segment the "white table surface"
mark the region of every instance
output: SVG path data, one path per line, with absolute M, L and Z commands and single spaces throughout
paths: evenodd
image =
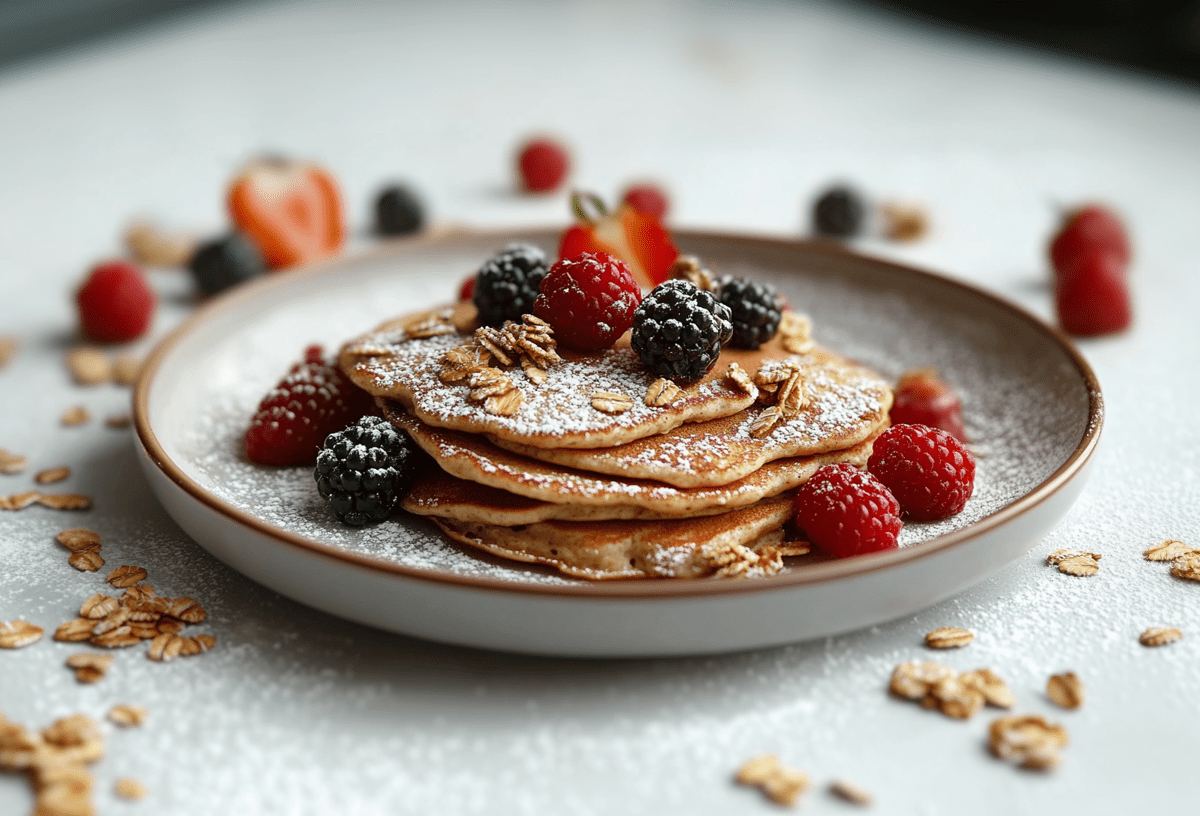
M 960 36 L 851 4 L 677 1 L 661 3 L 281 3 L 222 10 L 0 73 L 0 333 L 20 336 L 24 348 L 0 376 L 0 446 L 31 457 L 24 476 L 0 476 L 0 493 L 28 490 L 36 470 L 66 463 L 74 474 L 60 487 L 94 496 L 96 508 L 80 516 L 38 508 L 0 515 L 0 621 L 23 617 L 54 630 L 102 580 L 70 568 L 53 534 L 79 524 L 101 532 L 108 564 L 140 563 L 161 592 L 200 598 L 219 646 L 209 654 L 160 666 L 127 649 L 100 684 L 79 686 L 62 662 L 75 646 L 49 640 L 0 656 L 0 712 L 37 728 L 76 710 L 99 716 L 118 701 L 147 706 L 151 717 L 141 729 L 108 732 L 108 757 L 94 767 L 101 814 L 774 813 L 766 800 L 729 782 L 740 761 L 767 750 L 814 776 L 804 813 L 846 812 L 824 787 L 842 777 L 874 793 L 878 813 L 1192 813 L 1191 783 L 1200 746 L 1200 589 L 1141 559 L 1143 547 L 1168 537 L 1200 544 L 1200 438 L 1195 421 L 1200 273 L 1200 90 Z M 904 620 L 824 641 L 726 657 L 598 662 L 522 658 L 429 644 L 344 623 L 268 592 L 208 557 L 159 508 L 137 468 L 129 432 L 106 429 L 99 419 L 126 409 L 127 390 L 71 386 L 61 355 L 76 339 L 71 293 L 92 261 L 120 252 L 119 230 L 136 213 L 207 233 L 223 227 L 223 189 L 238 163 L 264 148 L 322 160 L 341 178 L 353 225 L 364 232 L 373 191 L 387 178 L 409 179 L 423 191 L 436 221 L 490 227 L 565 222 L 565 194 L 539 198 L 513 194 L 509 156 L 520 137 L 539 130 L 561 134 L 578 159 L 573 184 L 612 197 L 632 178 L 658 178 L 673 192 L 675 224 L 798 237 L 806 228 L 809 197 L 830 180 L 847 178 L 879 196 L 924 201 L 934 217 L 931 237 L 909 247 L 864 240 L 860 248 L 979 283 L 1047 318 L 1052 316 L 1043 251 L 1060 206 L 1098 197 L 1123 210 L 1135 239 L 1136 327 L 1122 336 L 1079 343 L 1106 391 L 1106 424 L 1094 476 L 1075 510 L 1027 557 L 960 596 Z M 990 666 L 1011 682 L 1023 712 L 1046 714 L 1071 732 L 1061 769 L 1043 777 L 991 759 L 984 745 L 988 714 L 961 724 L 888 697 L 885 683 L 896 662 L 933 657 L 961 669 Z M 164 304 L 153 329 L 160 336 L 190 310 L 190 282 L 175 272 L 153 274 Z M 1097 577 L 1071 580 L 1042 565 L 1046 553 L 1077 546 L 1104 553 Z M 1088 702 L 1075 713 L 1054 709 L 1042 692 L 1049 673 L 1072 669 L 1086 682 Z M 922 634 L 942 624 L 976 631 L 973 645 L 948 655 L 922 649 Z M 0 775 L 0 815 L 27 813 L 33 800 L 23 779 Z M 1154 651 L 1136 643 L 1148 625 L 1180 626 L 1184 640 Z M 143 803 L 122 803 L 110 794 L 116 777 L 133 776 L 150 789 Z M 92 409 L 90 425 L 62 429 L 57 417 L 75 403 Z

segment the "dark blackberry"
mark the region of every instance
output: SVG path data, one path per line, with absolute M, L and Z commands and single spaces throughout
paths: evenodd
M 385 520 L 389 517 L 415 477 L 419 456 L 418 451 L 406 435 L 380 417 L 366 415 L 341 431 L 329 434 L 318 456 L 314 475 L 320 494 L 327 500 L 336 518 L 350 527 L 360 527 Z
M 376 232 L 381 235 L 397 236 L 415 233 L 422 228 L 424 221 L 424 208 L 421 200 L 412 189 L 402 185 L 394 185 L 383 189 L 377 197 L 375 206 Z
M 645 365 L 660 376 L 674 379 L 697 380 L 715 365 L 723 343 L 729 340 L 733 331 L 730 309 L 688 280 L 673 279 L 660 284 L 645 297 L 634 313 L 631 342 L 633 349 Z
M 479 325 L 500 326 L 507 320 L 520 322 L 524 314 L 532 313 L 541 282 L 548 272 L 547 258 L 540 248 L 527 244 L 514 243 L 484 264 L 477 272 L 473 300 L 479 311 Z
M 721 281 L 718 291 L 718 300 L 730 308 L 733 331 L 730 345 L 735 348 L 756 349 L 774 337 L 781 319 L 782 303 L 774 288 L 768 284 L 760 284 L 744 278 L 727 278 Z
M 197 286 L 203 294 L 212 295 L 262 274 L 266 271 L 265 260 L 255 244 L 239 232 L 235 231 L 223 237 L 201 245 L 192 256 L 188 265 Z
M 853 189 L 847 186 L 836 186 L 823 193 L 815 202 L 813 212 L 813 228 L 819 234 L 832 237 L 843 238 L 853 237 L 862 230 L 866 209 L 861 196 Z

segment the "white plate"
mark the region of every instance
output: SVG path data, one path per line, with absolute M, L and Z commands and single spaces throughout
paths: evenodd
M 234 569 L 300 602 L 352 620 L 422 638 L 509 651 L 576 656 L 678 655 L 743 650 L 830 635 L 904 615 L 958 592 L 1029 551 L 1070 507 L 1080 491 L 1101 428 L 1102 404 L 1096 378 L 1063 336 L 1023 311 L 980 290 L 928 273 L 848 253 L 831 246 L 688 232 L 676 234 L 682 250 L 700 255 L 720 274 L 744 274 L 776 284 L 794 307 L 811 315 L 817 340 L 894 378 L 908 368 L 932 365 L 962 392 L 969 434 L 979 452 L 976 493 L 962 514 L 943 523 L 906 525 L 899 550 L 839 561 L 800 560 L 776 577 L 754 580 L 583 582 L 541 569 L 500 561 L 443 541 L 429 524 L 406 516 L 363 531 L 336 524 L 322 504 L 308 469 L 257 468 L 241 456 L 241 432 L 260 399 L 309 343 L 320 342 L 330 348 L 392 316 L 454 299 L 460 280 L 511 239 L 531 240 L 553 251 L 555 232 L 519 235 L 464 235 L 396 243 L 371 253 L 257 281 L 213 301 L 168 338 L 154 353 L 136 393 L 136 423 L 146 474 L 165 508 L 191 537 Z

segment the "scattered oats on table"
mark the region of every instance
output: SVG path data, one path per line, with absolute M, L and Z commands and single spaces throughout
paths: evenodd
M 1171 575 L 1182 579 L 1194 581 L 1200 581 L 1200 551 L 1194 551 L 1182 555 L 1176 558 L 1172 563 L 1171 570 Z
M 873 798 L 869 792 L 858 786 L 843 780 L 833 780 L 829 787 L 830 793 L 847 802 L 862 807 L 869 807 L 873 802 Z
M 143 798 L 147 795 L 147 789 L 139 782 L 131 778 L 123 777 L 117 779 L 114 786 L 114 791 L 117 796 L 123 799 L 130 800 L 139 800 Z
M 96 347 L 79 347 L 69 351 L 66 355 L 65 361 L 69 372 L 76 384 L 86 386 L 93 386 L 102 384 L 109 381 L 112 376 L 112 363 L 106 352 Z
M 11 475 L 16 475 L 22 473 L 27 466 L 28 460 L 26 456 L 12 453 L 4 449 L 0 449 L 0 474 Z
M 1072 710 L 1081 707 L 1084 701 L 1084 691 L 1083 684 L 1072 671 L 1053 675 L 1048 680 L 1046 690 L 1047 696 L 1054 704 L 1062 708 Z
M 76 679 L 80 683 L 89 684 L 97 682 L 104 677 L 113 662 L 113 658 L 111 655 L 92 652 L 81 652 L 69 656 L 66 660 L 66 666 L 74 670 Z
M 1060 549 L 1047 556 L 1047 564 L 1057 567 L 1062 573 L 1079 577 L 1086 577 L 1096 574 L 1099 569 L 1098 561 L 1102 558 L 1101 554 L 1072 549 Z
M 73 427 L 85 424 L 90 421 L 90 412 L 83 406 L 73 406 L 65 411 L 60 418 L 60 424 L 65 427 Z
M 1183 637 L 1183 633 L 1179 628 L 1165 627 L 1150 627 L 1143 631 L 1139 637 L 1139 641 L 1143 646 L 1150 647 L 1155 647 L 1164 646 L 1179 640 Z
M 60 482 L 70 477 L 71 471 L 69 467 L 61 466 L 40 471 L 34 477 L 35 482 L 39 484 L 48 484 Z
M 20 346 L 20 341 L 14 336 L 5 335 L 0 337 L 0 368 L 5 367 L 14 357 Z
M 1065 729 L 1058 725 L 1050 723 L 1040 716 L 1025 715 L 998 718 L 989 725 L 989 749 L 998 758 L 1013 762 L 1023 769 L 1044 771 L 1053 769 L 1060 764 L 1059 750 L 1069 744 L 1069 737 Z
M 1197 549 L 1177 540 L 1166 540 L 1158 544 L 1152 545 L 1145 550 L 1143 554 L 1145 560 L 1159 562 L 1176 560 L 1180 557 L 1197 551 Z
M 924 643 L 931 648 L 940 649 L 959 648 L 967 645 L 973 641 L 975 635 L 967 629 L 953 627 L 940 627 L 926 634 Z
M 17 619 L 12 621 L 0 621 L 0 648 L 15 649 L 31 645 L 41 639 L 44 633 L 43 628 L 22 619 Z
M 802 771 L 784 767 L 774 754 L 765 754 L 750 759 L 739 768 L 735 776 L 735 781 L 740 784 L 759 788 L 766 797 L 777 804 L 794 807 L 802 793 L 810 787 L 811 779 Z
M 127 704 L 117 704 L 109 710 L 107 717 L 111 722 L 120 727 L 131 727 L 140 726 L 146 719 L 148 712 L 146 708 Z

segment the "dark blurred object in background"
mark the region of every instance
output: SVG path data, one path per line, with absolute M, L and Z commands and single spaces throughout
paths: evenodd
M 980 32 L 999 35 L 1026 43 L 1200 82 L 1200 0 L 966 0 L 875 0 L 880 5 Z

